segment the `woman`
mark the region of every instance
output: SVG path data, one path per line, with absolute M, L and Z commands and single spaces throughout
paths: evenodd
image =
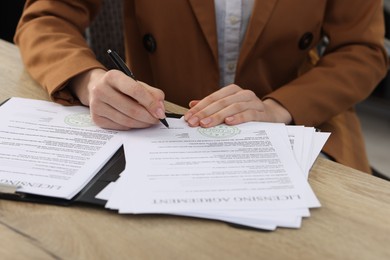
M 190 126 L 210 127 L 222 123 L 233 125 L 249 121 L 262 121 L 313 126 L 332 133 L 322 152 L 338 162 L 366 172 L 370 172 L 359 122 L 353 107 L 368 96 L 387 71 L 386 53 L 383 47 L 384 30 L 381 0 L 298 0 L 294 1 L 214 0 L 166 0 L 162 1 L 142 0 L 123 0 L 124 32 L 127 63 L 140 81 L 135 81 L 118 71 L 108 71 L 97 60 L 83 38 L 84 31 L 98 11 L 101 3 L 97 0 L 86 0 L 80 1 L 63 0 L 59 1 L 27 1 L 15 37 L 27 68 L 31 74 L 49 93 L 54 101 L 66 104 L 81 103 L 90 107 L 92 119 L 101 127 L 119 129 L 148 127 L 164 117 L 164 98 L 177 104 L 191 107 L 184 117 Z M 323 54 L 318 56 L 317 49 L 325 36 L 329 41 Z

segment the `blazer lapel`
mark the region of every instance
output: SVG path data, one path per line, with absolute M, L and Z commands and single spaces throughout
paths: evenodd
M 264 1 L 256 0 L 255 1 L 250 21 L 248 25 L 247 32 L 242 45 L 238 64 L 238 68 L 248 56 L 268 21 L 271 14 L 278 0 L 268 0 Z M 216 29 L 215 12 L 214 1 L 210 0 L 189 0 L 202 31 L 210 48 L 215 61 L 218 63 L 218 51 L 217 44 L 218 46 Z
M 202 31 L 211 50 L 213 56 L 216 62 L 218 62 L 218 57 L 217 44 L 218 46 L 217 37 L 216 27 L 215 14 L 214 1 L 210 0 L 189 0 Z
M 240 67 L 249 54 L 263 30 L 268 21 L 271 14 L 278 0 L 269 0 L 263 1 L 255 0 L 251 17 L 248 26 L 247 31 L 242 44 L 240 55 L 238 63 L 238 67 Z

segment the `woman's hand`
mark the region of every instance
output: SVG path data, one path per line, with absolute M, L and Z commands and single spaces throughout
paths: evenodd
M 165 118 L 164 97 L 164 93 L 160 90 L 152 87 L 142 82 L 136 81 L 121 72 L 117 70 L 106 71 L 101 69 L 93 69 L 75 77 L 70 84 L 71 89 L 78 97 L 83 104 L 90 107 L 90 111 L 92 119 L 97 125 L 103 128 L 122 130 L 126 130 L 132 128 L 144 128 L 158 123 L 160 119 Z
M 257 97 L 253 91 L 243 89 L 236 85 L 232 84 L 223 88 L 200 100 L 191 101 L 189 105 L 191 109 L 183 116 L 190 126 L 194 126 L 211 127 L 223 123 L 230 125 L 234 125 L 251 121 L 274 122 L 290 124 L 292 121 L 292 116 L 285 108 L 271 98 L 263 101 Z

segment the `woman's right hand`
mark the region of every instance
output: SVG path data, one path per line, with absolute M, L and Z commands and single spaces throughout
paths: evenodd
M 70 85 L 71 91 L 78 97 L 82 104 L 90 107 L 90 113 L 93 121 L 99 126 L 103 128 L 122 130 L 127 130 L 133 128 L 145 128 L 155 124 L 159 123 L 159 119 L 165 118 L 164 97 L 164 93 L 159 89 L 150 86 L 145 83 L 134 80 L 120 71 L 116 70 L 106 71 L 102 69 L 92 69 L 77 76 L 71 80 Z

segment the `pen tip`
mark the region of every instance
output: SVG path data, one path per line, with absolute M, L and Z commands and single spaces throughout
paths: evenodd
M 165 120 L 167 119 L 160 119 L 160 122 L 164 124 L 168 129 L 169 127 L 169 125 L 167 121 Z

